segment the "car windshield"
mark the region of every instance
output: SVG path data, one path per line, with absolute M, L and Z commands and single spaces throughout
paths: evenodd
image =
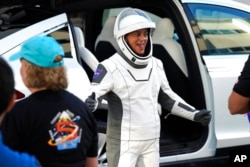
M 197 42 L 202 55 L 233 54 L 243 54 L 250 53 L 250 14 L 239 10 L 218 6 L 213 5 L 195 4 L 187 4 L 188 8 L 190 12 L 189 19 L 194 32 L 195 33 Z

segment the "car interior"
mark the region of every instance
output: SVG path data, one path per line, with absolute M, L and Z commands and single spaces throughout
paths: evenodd
M 186 33 L 185 28 L 181 26 L 177 11 L 171 4 L 163 4 L 157 3 L 153 6 L 147 1 L 137 1 L 133 3 L 129 1 L 109 1 L 109 3 L 100 2 L 98 5 L 94 5 L 92 1 L 87 0 L 80 3 L 75 3 L 71 5 L 72 8 L 61 6 L 58 10 L 62 12 L 66 11 L 71 21 L 69 24 L 73 24 L 73 34 L 75 41 L 76 52 L 78 56 L 78 60 L 87 73 L 90 80 L 91 81 L 95 68 L 98 63 L 115 53 L 118 47 L 113 36 L 113 25 L 115 20 L 115 16 L 107 16 L 104 11 L 107 9 L 117 8 L 130 6 L 131 7 L 137 7 L 154 14 L 161 18 L 153 35 L 153 55 L 162 60 L 167 77 L 173 90 L 189 103 L 199 109 L 205 108 L 205 104 L 200 76 L 198 68 L 195 59 L 186 59 L 186 55 L 194 55 L 192 46 L 188 41 L 190 40 Z M 161 121 L 160 155 L 165 156 L 194 152 L 202 147 L 206 141 L 208 134 L 208 128 L 194 122 L 170 115 L 167 118 L 165 112 L 162 108 Z M 98 123 L 100 133 L 105 134 L 108 110 L 103 107 L 94 112 L 94 114 Z M 178 34 L 179 38 L 178 41 L 173 38 L 174 34 Z M 101 142 L 98 144 L 104 147 L 105 143 Z M 105 135 L 102 135 L 102 141 L 105 141 Z M 106 17 L 105 22 L 102 22 L 104 16 Z M 32 17 L 35 13 L 31 13 Z M 93 62 L 87 64 L 85 62 Z M 103 150 L 98 153 L 101 154 Z M 83 5 L 82 8 L 79 4 Z
M 188 72 L 185 58 L 184 53 L 181 45 L 177 41 L 173 39 L 174 33 L 174 26 L 172 21 L 168 18 L 162 18 L 157 25 L 152 37 L 153 41 L 153 55 L 158 58 L 162 60 L 167 77 L 169 81 L 170 85 L 174 91 L 187 101 L 192 103 L 192 95 L 190 87 L 191 82 L 189 76 Z M 179 153 L 183 153 L 192 152 L 198 150 L 206 140 L 207 134 L 203 132 L 205 128 L 198 124 L 173 115 L 166 117 L 167 110 L 161 109 L 162 113 L 161 118 L 161 136 L 160 141 L 161 147 L 160 147 L 162 155 L 174 155 L 178 152 Z M 95 49 L 94 53 L 97 58 L 100 62 L 115 53 L 118 48 L 113 35 L 113 27 L 115 19 L 115 16 L 108 17 L 95 41 Z M 106 115 L 109 111 L 105 111 L 101 110 L 97 110 L 94 114 L 101 124 L 101 128 L 103 129 L 103 124 L 106 120 Z
M 114 37 L 113 33 L 113 29 L 116 17 L 114 16 L 110 16 L 106 21 L 102 29 L 100 34 L 97 37 L 95 44 L 95 55 L 100 62 L 114 54 L 117 51 L 118 47 L 118 46 Z

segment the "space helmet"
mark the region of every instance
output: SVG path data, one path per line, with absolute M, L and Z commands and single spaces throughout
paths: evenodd
M 133 8 L 124 8 L 118 15 L 115 22 L 114 29 L 114 36 L 116 40 L 119 47 L 124 55 L 124 57 L 128 60 L 131 65 L 132 62 L 132 65 L 145 66 L 148 64 L 149 60 L 152 55 L 152 38 L 151 38 L 153 30 L 155 29 L 155 24 L 147 14 L 143 11 L 139 9 Z M 125 39 L 125 35 L 129 33 L 140 29 L 144 29 L 145 28 L 149 29 L 149 34 L 148 41 L 146 46 L 144 55 L 140 56 L 133 51 L 127 43 Z

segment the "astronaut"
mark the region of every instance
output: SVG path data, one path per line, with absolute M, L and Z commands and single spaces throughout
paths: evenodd
M 164 71 L 162 62 L 158 59 L 152 56 L 152 41 L 151 37 L 152 33 L 155 28 L 155 23 L 151 21 L 150 17 L 140 9 L 130 8 L 126 8 L 117 15 L 114 27 L 114 35 L 120 50 L 109 58 L 99 64 L 94 74 L 89 93 L 94 92 L 85 101 L 88 107 L 93 111 L 96 109 L 101 99 L 105 98 L 108 103 L 107 140 L 107 155 L 109 167 L 159 167 L 159 150 L 160 124 L 160 119 L 158 103 L 172 114 L 194 121 L 199 122 L 205 126 L 208 125 L 211 119 L 210 111 L 204 110 L 197 110 L 192 106 L 188 104 L 171 89 Z

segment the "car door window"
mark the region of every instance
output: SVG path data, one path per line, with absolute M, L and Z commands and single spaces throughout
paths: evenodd
M 220 6 L 204 4 L 188 4 L 186 9 L 190 11 L 189 17 L 190 23 L 196 36 L 196 38 L 200 51 L 202 55 L 219 55 L 224 54 L 228 55 L 233 54 L 245 54 L 250 53 L 250 15 L 249 13 L 234 9 Z
M 67 26 L 63 28 L 53 32 L 47 35 L 49 35 L 53 37 L 60 43 L 63 48 L 65 52 L 65 57 L 70 57 L 72 58 L 71 52 L 70 39 L 68 28 L 68 26 Z

